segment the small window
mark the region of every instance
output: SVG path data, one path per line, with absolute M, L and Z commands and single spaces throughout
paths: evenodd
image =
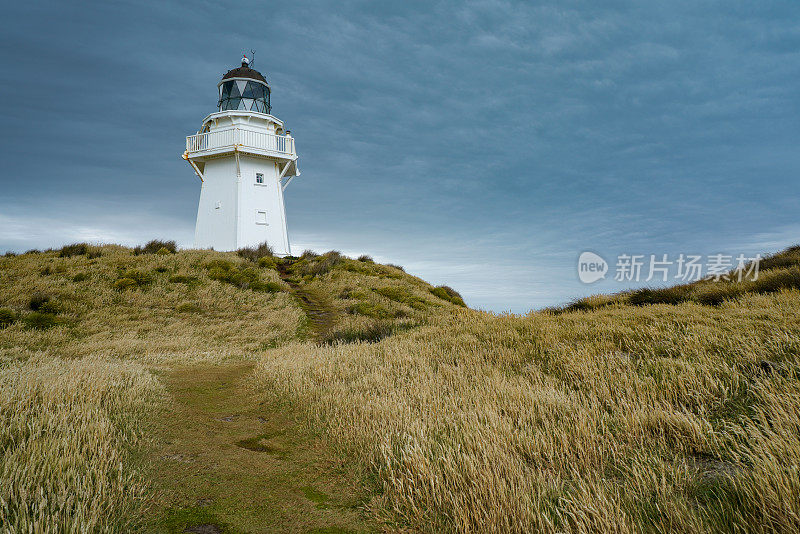
M 256 173 L 256 183 L 259 184 L 263 184 L 264 182 L 264 177 L 262 173 Z
M 263 225 L 267 225 L 267 212 L 264 210 L 256 210 L 256 224 Z

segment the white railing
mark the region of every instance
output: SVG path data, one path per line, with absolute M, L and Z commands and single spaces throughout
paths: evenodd
M 290 137 L 238 128 L 233 128 L 215 130 L 210 132 L 187 136 L 186 141 L 186 151 L 190 153 L 228 148 L 232 148 L 237 145 L 243 148 L 250 148 L 263 151 L 274 152 L 289 156 L 295 156 L 294 139 Z

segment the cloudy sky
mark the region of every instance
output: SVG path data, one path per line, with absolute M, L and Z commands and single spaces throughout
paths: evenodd
M 765 253 L 800 242 L 798 171 L 800 167 L 800 2 L 772 2 L 594 2 L 308 2 L 286 2 L 16 2 L 5 6 L 0 35 L 0 86 L 5 104 L 0 139 L 0 251 L 53 247 L 74 241 L 140 243 L 157 236 L 191 247 L 200 183 L 179 154 L 206 114 L 215 111 L 217 82 L 245 50 L 256 49 L 255 66 L 271 82 L 273 114 L 285 121 L 296 139 L 303 174 L 286 190 L 289 233 L 294 251 L 335 249 L 400 264 L 428 281 L 455 286 L 474 308 L 519 312 L 565 302 L 576 296 L 656 283 L 613 280 L 618 255 L 696 255 Z M 581 284 L 575 267 L 579 254 L 589 249 L 609 261 L 608 277 L 592 285 Z

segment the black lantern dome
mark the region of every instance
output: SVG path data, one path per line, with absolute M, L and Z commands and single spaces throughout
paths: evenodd
M 263 75 L 249 66 L 249 60 L 243 56 L 241 67 L 234 68 L 226 73 L 218 85 L 219 91 L 219 98 L 218 105 L 219 111 L 234 110 L 241 110 L 271 114 L 270 95 L 270 89 Z

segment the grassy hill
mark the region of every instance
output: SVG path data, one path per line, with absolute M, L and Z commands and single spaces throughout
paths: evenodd
M 756 282 L 703 282 L 675 289 L 653 289 L 581 300 L 563 308 L 519 316 L 470 311 L 453 289 L 433 287 L 395 267 L 329 253 L 281 260 L 263 248 L 232 253 L 175 250 L 169 242 L 134 248 L 81 245 L 0 258 L 0 523 L 5 531 L 230 532 L 369 532 L 378 531 L 483 532 L 800 531 L 800 275 L 800 248 L 770 257 Z

